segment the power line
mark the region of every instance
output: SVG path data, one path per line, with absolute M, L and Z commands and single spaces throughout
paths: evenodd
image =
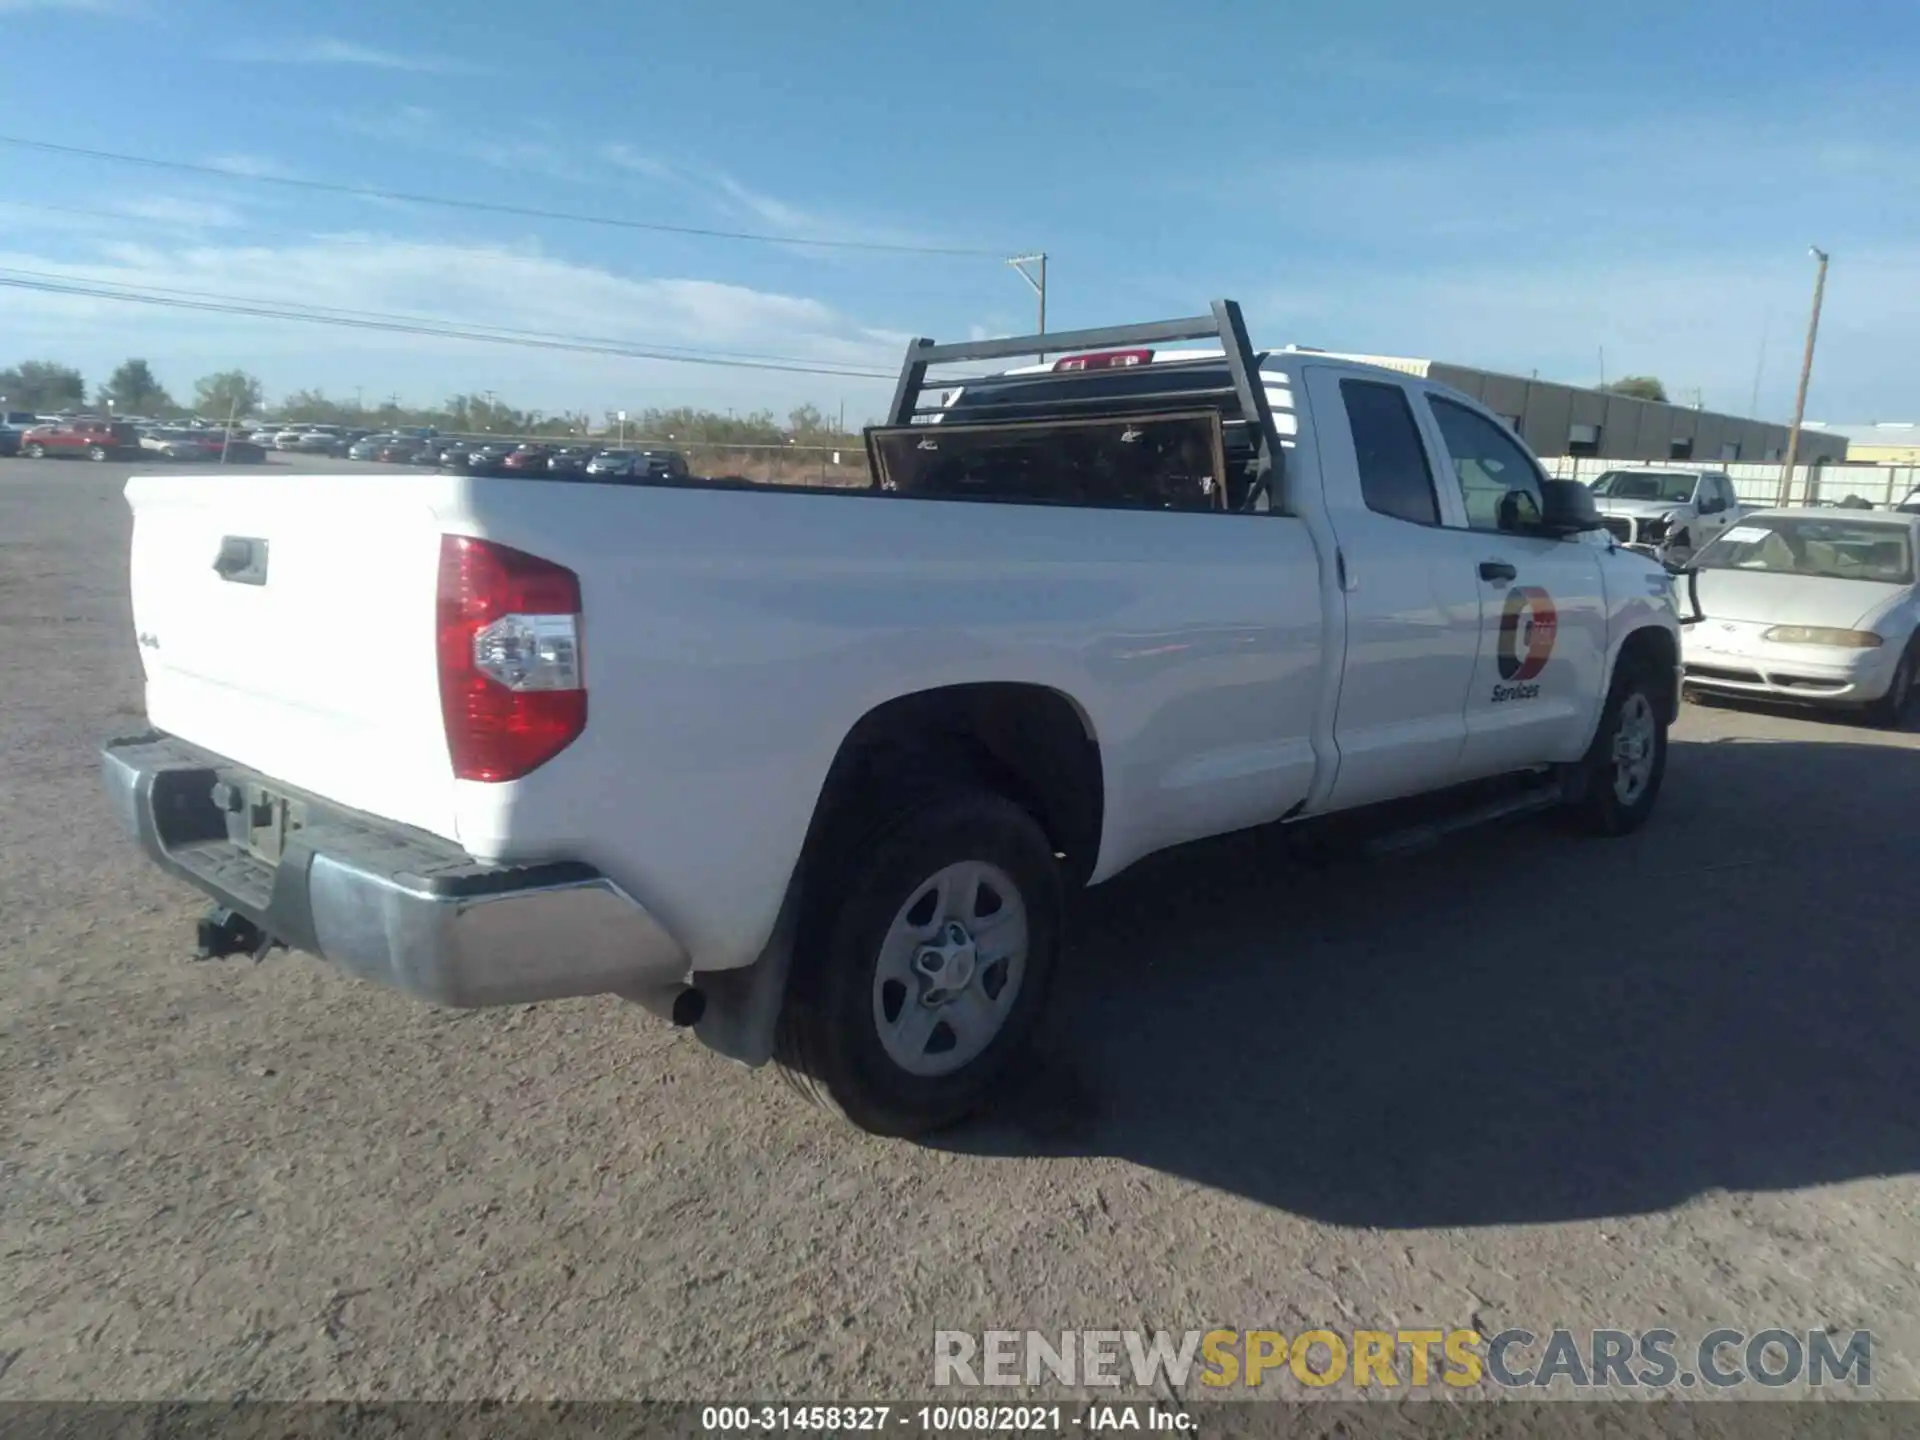
M 118 289 L 284 311 L 287 318 L 323 319 L 332 316 L 441 327 L 478 334 L 484 331 L 504 337 L 528 337 L 536 340 L 577 342 L 589 346 L 642 346 L 698 359 L 764 361 L 785 365 L 808 366 L 821 363 L 813 358 L 697 347 L 653 340 L 553 332 L 453 320 L 443 317 L 403 312 L 385 312 L 163 286 L 144 282 L 138 284 L 0 267 L 0 275 L 59 284 L 111 285 Z
M 8 212 L 20 211 L 79 217 L 115 222 L 119 226 L 139 225 L 165 230 L 192 232 L 198 238 L 191 242 L 205 247 L 254 248 L 259 240 L 282 240 L 310 245 L 314 243 L 368 245 L 399 249 L 475 248 L 472 237 L 415 239 L 321 229 L 299 231 L 264 229 L 250 224 L 224 224 L 140 214 L 130 210 L 106 210 L 26 201 L 0 196 L 0 220 L 4 220 Z
M 309 191 L 562 222 L 708 238 L 818 248 L 931 255 L 1000 258 L 1000 250 L 931 246 L 889 242 L 797 237 L 679 225 L 417 193 L 395 191 L 287 176 L 253 173 L 231 168 L 59 144 L 0 134 L 0 145 L 166 170 L 301 189 Z
M 707 365 L 715 367 L 880 380 L 893 378 L 892 372 L 805 363 L 791 364 L 688 353 L 669 353 L 661 348 L 538 336 L 537 332 L 493 333 L 434 322 L 410 322 L 401 318 L 383 319 L 344 313 L 302 312 L 288 307 L 204 299 L 47 279 L 27 278 L 32 272 L 0 272 L 0 287 L 45 293 L 240 316 L 333 325 L 346 328 L 509 345 L 525 348 L 609 355 L 624 358 Z
M 258 241 L 278 240 L 305 247 L 348 245 L 400 250 L 463 251 L 510 254 L 514 253 L 468 235 L 406 239 L 385 234 L 319 228 L 311 230 L 279 230 L 258 228 L 250 222 L 217 225 L 206 222 L 142 215 L 126 210 L 108 210 L 50 204 L 0 196 L 0 230 L 4 230 L 9 212 L 34 212 L 110 221 L 119 226 L 139 225 L 192 234 L 167 243 L 186 249 L 250 250 L 259 248 Z M 869 299 L 879 296 L 920 302 L 926 297 L 923 285 L 899 290 L 866 283 L 861 293 Z

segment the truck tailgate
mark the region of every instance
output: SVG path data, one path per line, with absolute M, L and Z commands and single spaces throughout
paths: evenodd
M 130 576 L 134 626 L 147 682 L 147 711 L 152 725 L 288 784 L 360 810 L 456 840 L 456 791 L 442 717 L 434 643 L 440 530 L 433 501 L 442 484 L 435 477 L 267 476 L 136 476 L 125 489 L 134 516 Z

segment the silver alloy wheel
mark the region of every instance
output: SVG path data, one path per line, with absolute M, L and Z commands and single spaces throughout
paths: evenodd
M 1644 693 L 1637 690 L 1627 696 L 1621 707 L 1612 746 L 1614 794 L 1623 806 L 1632 806 L 1645 791 L 1651 780 L 1654 765 L 1657 731 L 1652 705 Z
M 978 860 L 950 864 L 917 886 L 897 914 L 883 942 L 874 978 L 872 1015 L 888 1058 L 912 1075 L 933 1078 L 950 1074 L 976 1059 L 1000 1033 L 1017 998 L 1025 972 L 1029 943 L 1026 906 L 1013 880 L 1000 868 Z

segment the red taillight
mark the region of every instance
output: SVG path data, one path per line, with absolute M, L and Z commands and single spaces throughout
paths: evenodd
M 437 604 L 439 677 L 445 731 L 456 778 L 497 783 L 520 778 L 555 756 L 583 732 L 588 712 L 579 634 L 581 599 L 577 575 L 561 566 L 503 545 L 470 537 L 449 535 L 442 537 Z
M 1154 352 L 1148 349 L 1093 353 L 1064 357 L 1054 363 L 1053 370 L 1058 371 L 1075 371 L 1110 368 L 1121 368 L 1148 363 Z

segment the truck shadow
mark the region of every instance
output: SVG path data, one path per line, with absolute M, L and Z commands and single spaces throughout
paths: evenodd
M 1675 742 L 1660 813 L 1642 834 L 1620 841 L 1589 840 L 1536 821 L 1468 834 L 1441 851 L 1314 872 L 1292 863 L 1284 837 L 1269 829 L 1182 849 L 1088 894 L 1033 1071 L 993 1113 L 937 1143 L 967 1153 L 1112 1155 L 1330 1223 L 1378 1227 L 1470 1226 L 1659 1211 L 1709 1189 L 1779 1189 L 1920 1170 L 1920 891 L 1910 867 L 1920 798 L 1920 749 L 1854 742 L 1841 730 L 1833 743 Z

